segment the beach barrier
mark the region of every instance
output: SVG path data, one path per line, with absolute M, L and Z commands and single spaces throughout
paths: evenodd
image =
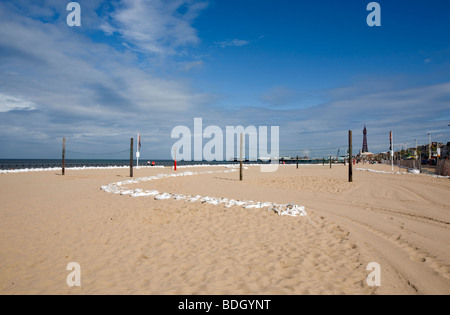
M 21 172 L 26 171 L 30 172 L 34 170 L 39 171 L 47 170 L 50 171 L 61 170 L 61 162 L 47 163 L 21 163 L 15 164 L 11 163 L 5 164 L 0 164 L 0 172 Z M 65 170 L 97 169 L 103 169 L 120 168 L 127 167 L 126 163 L 116 162 L 107 163 L 99 162 L 91 162 L 87 163 L 77 162 L 70 162 L 66 161 Z
M 394 160 L 393 163 L 396 166 L 403 168 L 421 171 L 422 167 L 421 166 L 421 161 L 417 160 Z M 389 165 L 391 165 L 393 161 L 389 160 L 381 160 L 382 164 Z
M 437 162 L 436 169 L 436 174 L 440 176 L 450 176 L 450 160 L 440 160 Z
M 272 202 L 259 202 L 243 200 L 238 200 L 226 198 L 220 198 L 207 196 L 193 195 L 187 195 L 171 193 L 161 193 L 156 190 L 131 189 L 127 187 L 129 185 L 168 178 L 206 174 L 238 172 L 236 168 L 230 169 L 229 166 L 227 170 L 217 171 L 191 172 L 190 171 L 174 174 L 160 174 L 155 176 L 145 177 L 119 182 L 109 184 L 101 187 L 101 190 L 109 193 L 134 197 L 152 197 L 156 200 L 167 200 L 171 199 L 179 201 L 182 200 L 188 202 L 199 202 L 214 205 L 222 205 L 228 208 L 233 206 L 237 206 L 246 209 L 256 209 L 267 208 L 267 210 L 281 216 L 291 216 L 295 217 L 300 216 L 308 216 L 304 206 L 301 206 L 293 204 L 280 204 Z
M 404 175 L 409 175 L 424 176 L 428 176 L 436 178 L 439 178 L 450 179 L 450 175 L 448 176 L 442 175 L 438 175 L 426 173 L 420 173 L 418 170 L 410 169 L 409 168 L 407 172 L 403 172 L 397 171 L 398 172 L 392 171 L 385 171 L 370 169 L 357 168 L 356 171 L 370 172 L 382 174 Z
M 31 164 L 27 163 L 15 164 L 0 164 L 0 174 L 11 173 L 41 172 L 48 171 L 57 171 L 61 170 L 61 161 L 51 163 L 37 163 Z M 73 170 L 77 171 L 88 170 L 103 170 L 126 169 L 130 167 L 129 162 L 125 161 L 99 162 L 70 162 L 66 160 L 66 170 Z M 177 169 L 199 168 L 204 167 L 212 168 L 219 167 L 237 167 L 240 165 L 236 163 L 225 163 L 223 162 L 215 164 L 204 162 L 189 162 L 193 164 L 184 164 L 177 163 Z M 151 166 L 141 166 L 140 169 L 153 168 L 173 168 L 173 161 L 159 161 L 158 165 L 154 164 Z M 246 163 L 245 166 L 251 166 L 260 167 L 268 164 L 252 163 Z M 311 166 L 316 166 L 319 164 L 307 164 Z

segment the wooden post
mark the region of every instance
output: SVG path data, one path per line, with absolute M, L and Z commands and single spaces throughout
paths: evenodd
M 130 146 L 130 177 L 133 177 L 133 143 L 134 139 L 132 138 L 131 137 Z
M 296 164 L 297 170 L 299 167 L 299 158 L 297 155 Z
M 65 173 L 65 150 L 66 138 L 63 138 L 63 142 L 62 155 L 62 174 L 64 177 Z
M 323 167 L 325 164 L 325 159 L 323 157 Z
M 243 133 L 241 133 L 240 138 L 240 181 L 244 180 L 243 179 Z
M 353 182 L 353 176 L 352 165 L 353 167 L 352 158 L 352 132 L 353 131 L 349 130 L 349 182 Z
M 332 167 L 332 158 L 330 155 L 330 170 Z

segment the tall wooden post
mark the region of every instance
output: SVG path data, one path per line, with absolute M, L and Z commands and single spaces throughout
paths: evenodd
M 130 177 L 133 177 L 133 143 L 134 139 L 132 138 L 131 137 L 130 144 Z
M 330 155 L 330 170 L 332 167 L 332 158 Z
M 297 155 L 296 164 L 297 170 L 299 167 L 299 158 Z
M 66 138 L 63 138 L 63 142 L 62 155 L 62 174 L 64 177 L 65 173 L 65 150 Z
M 241 133 L 240 136 L 240 181 L 244 180 L 243 179 L 243 133 Z
M 353 166 L 352 159 L 352 132 L 353 131 L 349 130 L 349 182 L 353 182 L 353 172 L 352 167 Z

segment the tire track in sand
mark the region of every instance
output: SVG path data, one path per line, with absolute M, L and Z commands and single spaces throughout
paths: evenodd
M 450 294 L 450 268 L 443 263 L 438 258 L 408 241 L 403 234 L 399 233 L 395 234 L 390 234 L 380 230 L 372 224 L 366 223 L 359 219 L 331 210 L 325 210 L 322 205 L 319 211 L 317 206 L 309 206 L 310 209 L 317 214 L 325 212 L 333 219 L 341 224 L 351 231 L 355 242 L 361 246 L 374 257 L 378 256 L 382 261 L 382 266 L 388 265 L 393 269 L 389 272 L 395 274 L 405 286 L 410 288 L 410 291 L 420 294 L 425 293 L 446 294 Z M 361 211 L 361 205 L 355 204 L 350 205 L 341 201 L 333 200 L 329 205 L 328 209 L 332 209 L 337 203 L 345 206 L 354 208 L 354 210 Z M 376 213 L 378 212 L 366 206 L 364 209 Z M 398 215 L 397 211 L 387 211 L 391 214 Z M 432 220 L 426 220 L 426 223 L 436 223 Z M 371 235 L 376 235 L 375 241 Z M 421 274 L 421 277 L 416 277 L 417 274 Z

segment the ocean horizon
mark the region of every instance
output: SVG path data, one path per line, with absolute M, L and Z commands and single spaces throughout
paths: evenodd
M 62 166 L 62 159 L 0 159 L 0 170 L 5 170 L 55 168 Z M 125 159 L 65 159 L 65 167 L 68 168 L 93 167 L 122 167 L 130 165 L 130 161 Z M 236 161 L 177 161 L 178 166 L 189 165 L 207 165 L 230 164 L 240 163 Z M 151 166 L 152 162 L 155 162 L 155 166 L 163 166 L 168 167 L 174 164 L 174 160 L 159 160 L 157 159 L 153 160 L 141 159 L 139 162 L 139 166 Z M 246 160 L 244 164 L 269 164 L 270 162 L 258 160 L 259 161 L 250 161 Z M 317 163 L 318 160 L 299 160 L 299 164 L 310 164 Z M 284 163 L 296 163 L 296 160 L 289 160 Z M 137 166 L 137 162 L 135 158 L 132 165 Z

